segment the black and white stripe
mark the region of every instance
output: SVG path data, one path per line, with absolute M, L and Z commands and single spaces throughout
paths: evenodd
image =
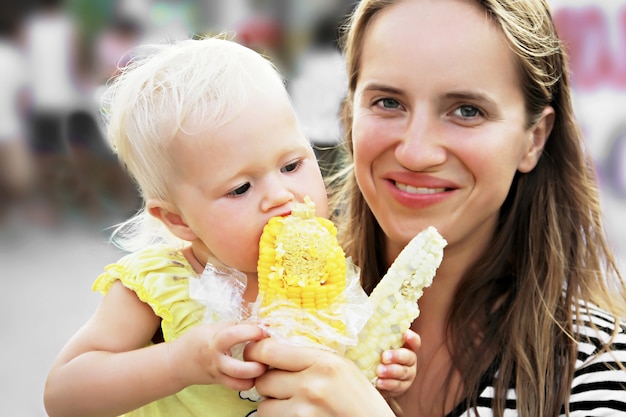
M 591 306 L 583 311 L 582 324 L 576 328 L 580 336 L 578 342 L 578 354 L 575 373 L 571 389 L 569 408 L 569 417 L 622 417 L 626 416 L 626 371 L 619 368 L 618 363 L 626 364 L 626 325 L 622 323 L 618 324 L 619 332 L 612 344 L 612 351 L 595 357 L 600 351 L 601 343 L 609 340 L 616 324 L 611 316 L 599 308 Z M 445 417 L 477 416 L 484 417 L 493 417 L 493 376 L 484 380 L 483 388 L 478 400 L 478 413 L 473 409 L 469 409 L 462 404 Z M 511 388 L 507 393 L 506 406 L 504 412 L 505 417 L 517 417 L 515 388 Z M 595 323 L 597 330 L 592 328 L 590 323 Z M 564 410 L 559 416 L 565 416 Z

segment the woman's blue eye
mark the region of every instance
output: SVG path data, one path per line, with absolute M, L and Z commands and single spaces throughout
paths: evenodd
M 281 172 L 290 172 L 294 171 L 299 167 L 301 163 L 300 161 L 295 161 L 297 162 L 293 162 L 286 165 L 281 169 Z
M 379 101 L 380 105 L 385 108 L 392 109 L 398 108 L 400 106 L 397 100 L 389 98 L 384 98 Z
M 465 105 L 458 108 L 457 111 L 460 116 L 464 118 L 471 118 L 479 116 L 481 114 L 480 112 L 476 107 L 468 105 Z
M 230 192 L 229 195 L 234 196 L 239 196 L 247 192 L 250 187 L 250 183 L 246 183 Z

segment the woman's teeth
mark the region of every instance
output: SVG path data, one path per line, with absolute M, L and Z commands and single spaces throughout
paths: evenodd
M 395 182 L 396 187 L 405 192 L 412 194 L 433 194 L 445 191 L 445 188 L 434 188 L 414 187 L 406 184 Z

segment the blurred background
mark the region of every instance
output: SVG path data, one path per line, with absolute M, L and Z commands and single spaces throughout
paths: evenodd
M 101 296 L 91 292 L 91 284 L 106 264 L 115 261 L 121 254 L 107 242 L 111 226 L 133 214 L 142 204 L 133 185 L 105 143 L 99 112 L 99 100 L 108 80 L 126 63 L 128 50 L 135 44 L 227 32 L 239 42 L 270 56 L 284 74 L 307 135 L 319 147 L 318 154 L 323 165 L 333 154 L 320 149 L 339 140 L 340 132 L 337 115 L 346 80 L 342 58 L 336 46 L 337 27 L 353 6 L 354 1 L 328 0 L 4 0 L 0 5 L 0 259 L 3 266 L 0 280 L 0 366 L 0 390 L 3 394 L 3 415 L 32 417 L 46 416 L 41 399 L 45 375 L 58 350 L 96 308 Z M 554 11 L 554 18 L 570 54 L 575 107 L 599 176 L 606 227 L 621 265 L 626 266 L 626 120 L 626 0 L 548 0 Z

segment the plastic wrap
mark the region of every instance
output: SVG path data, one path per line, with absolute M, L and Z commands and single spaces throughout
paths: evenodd
M 250 313 L 245 308 L 243 301 L 243 294 L 247 284 L 247 278 L 245 274 L 233 268 L 219 267 L 207 263 L 202 275 L 197 279 L 189 279 L 189 293 L 191 298 L 201 303 L 206 309 L 204 314 L 203 323 L 208 324 L 229 321 L 240 322 Z

